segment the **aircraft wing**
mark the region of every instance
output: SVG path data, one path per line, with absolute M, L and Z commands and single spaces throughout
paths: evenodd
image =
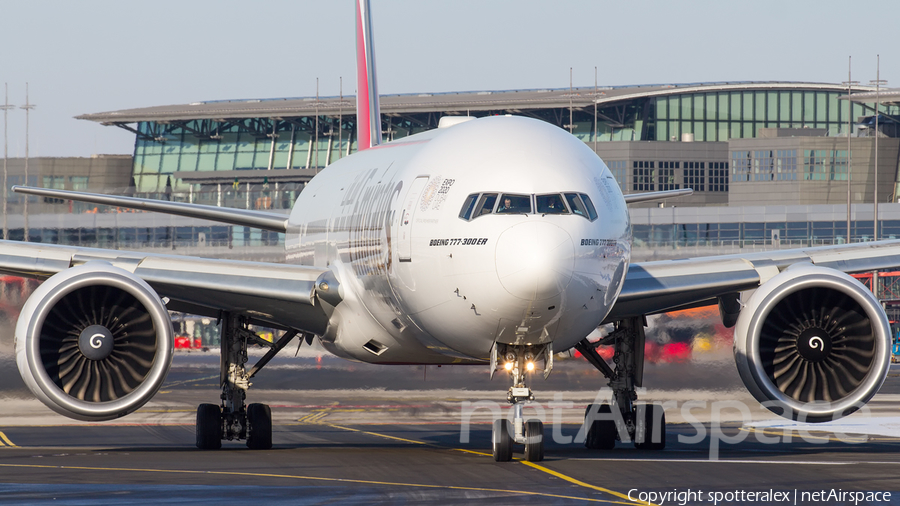
M 685 188 L 683 189 L 658 191 L 624 195 L 625 202 L 628 204 L 653 201 L 692 195 L 694 190 L 689 188 Z
M 617 301 L 606 321 L 615 321 L 623 318 L 658 313 L 685 308 L 717 304 L 720 297 L 755 288 L 793 264 L 808 263 L 849 273 L 863 272 L 900 266 L 900 241 L 893 240 L 834 246 L 815 247 L 744 254 L 721 255 L 685 259 L 634 263 L 630 266 Z
M 126 270 L 147 282 L 161 297 L 168 298 L 167 309 L 214 317 L 222 310 L 250 317 L 256 323 L 266 323 L 279 328 L 285 326 L 320 334 L 324 331 L 327 318 L 318 299 L 324 295 L 317 288 L 323 280 L 331 284 L 331 294 L 336 295 L 336 286 L 327 269 L 303 266 L 146 253 L 7 241 L 0 241 L 0 272 L 17 276 L 44 280 L 61 271 L 90 262 L 103 263 Z
M 157 212 L 173 215 L 204 219 L 241 226 L 257 228 L 282 233 L 286 232 L 288 215 L 270 211 L 250 210 L 187 203 L 90 193 L 65 190 L 59 190 L 20 186 L 13 186 L 12 190 L 18 193 L 54 198 L 79 201 L 102 205 Z

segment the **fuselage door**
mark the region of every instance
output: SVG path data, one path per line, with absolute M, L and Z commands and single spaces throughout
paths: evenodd
M 422 191 L 429 179 L 426 175 L 415 179 L 404 201 L 400 215 L 399 232 L 399 262 L 411 261 L 411 234 L 416 210 Z

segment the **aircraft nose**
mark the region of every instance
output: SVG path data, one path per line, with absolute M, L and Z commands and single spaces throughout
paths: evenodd
M 568 232 L 557 226 L 549 223 L 532 221 L 514 225 L 502 233 L 498 239 L 496 247 L 496 270 L 500 282 L 509 293 L 517 297 L 528 300 L 538 300 L 553 297 L 559 294 L 565 289 L 572 277 L 574 266 L 574 244 Z

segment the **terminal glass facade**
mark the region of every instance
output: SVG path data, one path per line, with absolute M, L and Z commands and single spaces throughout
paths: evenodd
M 134 175 L 136 191 L 142 194 L 165 192 L 170 185 L 173 192 L 186 192 L 190 188 L 172 175 L 177 172 L 268 170 L 322 168 L 356 150 L 352 115 L 337 118 L 321 116 L 286 119 L 256 118 L 217 121 L 209 120 L 193 120 L 164 123 L 138 122 L 134 156 Z M 425 126 L 417 125 L 395 118 L 386 118 L 385 135 L 386 139 L 396 139 L 425 130 Z
M 471 115 L 522 114 L 539 118 L 566 129 L 584 142 L 623 141 L 680 141 L 683 134 L 692 134 L 695 142 L 726 142 L 731 139 L 756 138 L 760 128 L 823 128 L 828 136 L 846 135 L 848 118 L 854 122 L 873 113 L 871 106 L 839 100 L 845 92 L 835 88 L 823 89 L 800 84 L 792 89 L 787 82 L 783 89 L 759 90 L 752 83 L 743 88 L 739 84 L 690 86 L 696 92 L 683 92 L 674 85 L 671 92 L 634 96 L 597 104 L 596 129 L 593 108 L 557 106 L 533 109 L 472 110 Z M 264 170 L 322 168 L 355 150 L 355 119 L 349 102 L 346 115 L 269 118 L 173 120 L 164 122 L 146 121 L 137 123 L 133 173 L 138 194 L 172 191 L 177 193 L 190 191 L 189 186 L 173 174 L 180 172 Z M 732 181 L 836 180 L 846 178 L 846 155 L 841 153 L 748 153 L 738 160 L 732 159 Z M 621 187 L 639 191 L 676 186 L 667 167 L 610 166 Z M 383 115 L 384 139 L 391 140 L 434 128 L 441 116 L 461 111 L 433 111 Z M 710 188 L 726 188 L 718 175 L 701 183 Z M 883 115 L 900 115 L 899 106 L 883 106 Z M 636 179 L 626 185 L 626 175 Z
M 848 150 L 841 150 L 787 149 L 783 150 L 774 150 L 732 151 L 732 182 L 765 181 L 846 181 L 848 177 Z
M 139 122 L 134 155 L 134 174 L 136 190 L 140 193 L 164 192 L 168 184 L 175 191 L 187 191 L 188 187 L 172 176 L 176 172 L 265 170 L 292 169 L 323 167 L 346 154 L 348 147 L 355 150 L 355 142 L 351 142 L 350 131 L 344 131 L 340 136 L 336 123 L 318 136 L 292 122 L 270 120 L 263 118 L 221 123 L 204 120 L 195 120 L 176 125 L 163 125 L 151 122 Z
M 841 93 L 822 91 L 748 91 L 737 91 L 678 94 L 653 98 L 655 115 L 651 120 L 652 126 L 645 140 L 680 140 L 683 133 L 693 134 L 695 141 L 727 141 L 733 138 L 755 138 L 760 128 L 817 128 L 827 130 L 829 136 L 835 136 L 846 132 L 848 116 L 847 101 L 837 100 Z M 853 104 L 851 116 L 854 122 L 860 117 L 872 113 L 860 104 Z

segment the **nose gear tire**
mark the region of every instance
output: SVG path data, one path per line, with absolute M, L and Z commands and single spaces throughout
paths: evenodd
M 539 420 L 532 419 L 527 421 L 524 428 L 525 438 L 525 460 L 531 462 L 539 462 L 543 460 L 544 455 L 543 432 L 543 423 Z
M 512 439 L 509 432 L 509 424 L 506 419 L 494 420 L 492 433 L 493 451 L 493 457 L 496 462 L 507 462 L 511 460 L 512 456 Z

